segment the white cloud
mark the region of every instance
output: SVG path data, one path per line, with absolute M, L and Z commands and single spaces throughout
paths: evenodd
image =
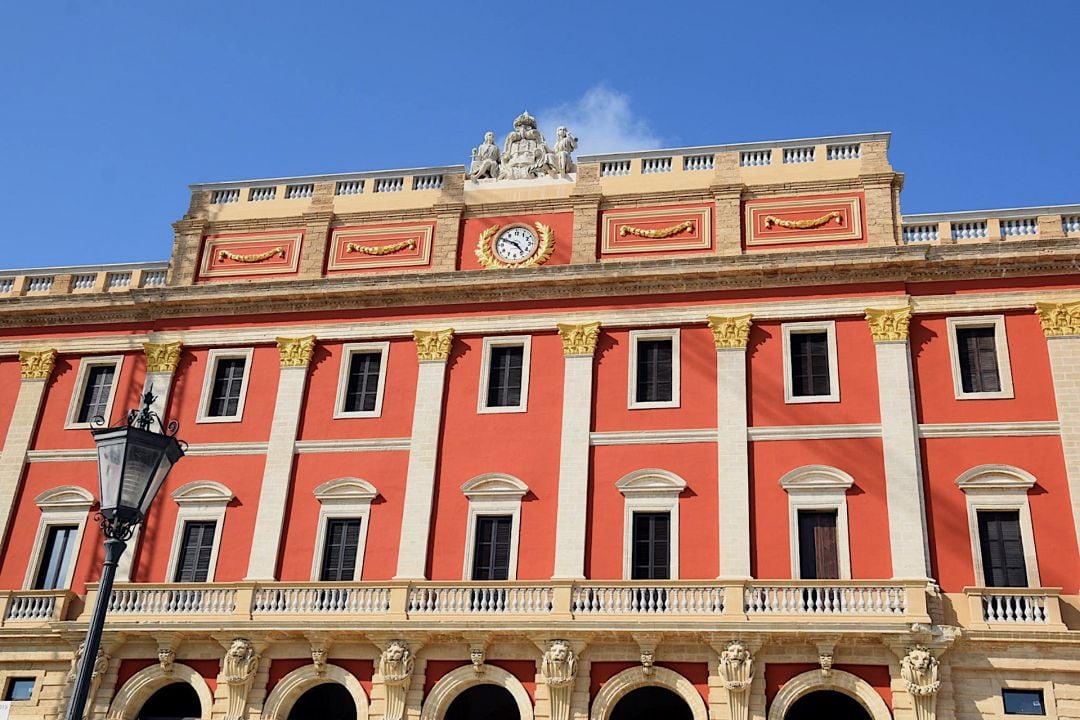
M 588 154 L 639 150 L 662 147 L 662 140 L 643 118 L 636 116 L 630 105 L 630 96 L 600 84 L 590 88 L 577 100 L 544 110 L 537 116 L 546 138 L 554 138 L 554 129 L 561 125 L 565 126 L 580 140 L 579 153 Z

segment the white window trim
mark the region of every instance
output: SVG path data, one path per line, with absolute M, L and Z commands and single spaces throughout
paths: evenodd
M 628 381 L 628 409 L 679 408 L 681 400 L 681 373 L 680 328 L 666 329 L 632 330 L 629 335 L 630 343 L 630 351 Z M 660 401 L 648 402 L 638 401 L 636 396 L 637 386 L 638 356 L 638 342 L 642 340 L 657 340 L 670 339 L 672 344 L 672 398 L 668 401 Z
M 64 427 L 66 429 L 86 429 L 92 427 L 92 422 L 77 422 L 78 413 L 87 389 L 86 384 L 88 380 L 89 370 L 94 367 L 107 366 L 114 366 L 113 380 L 107 400 L 105 412 L 103 416 L 107 425 L 111 416 L 120 379 L 120 375 L 123 363 L 123 356 L 106 356 L 104 357 L 85 357 L 80 360 L 79 367 Z
M 821 465 L 809 465 L 792 470 L 780 478 L 780 485 L 788 493 L 789 517 L 789 538 L 792 579 L 801 579 L 798 513 L 802 511 L 835 511 L 837 515 L 837 551 L 840 580 L 851 580 L 850 544 L 846 493 L 854 484 L 853 477 L 838 469 Z
M 43 492 L 34 499 L 41 513 L 22 589 L 31 590 L 41 562 L 50 527 L 77 525 L 72 551 L 71 560 L 61 587 L 70 588 L 78 560 L 89 510 L 95 502 L 94 496 L 87 490 L 74 486 L 60 486 Z
M 985 399 L 1010 399 L 1014 397 L 1010 358 L 1008 348 L 1004 315 L 988 315 L 984 316 L 952 317 L 947 318 L 947 331 L 955 399 L 960 400 Z M 961 328 L 984 328 L 993 326 L 999 378 L 1001 391 L 964 393 L 959 361 L 959 344 L 957 338 L 957 330 Z
M 239 349 L 211 349 L 207 356 L 207 367 L 204 376 L 199 407 L 195 423 L 221 423 L 242 422 L 249 381 L 252 369 L 253 348 Z M 208 415 L 211 394 L 218 363 L 221 359 L 239 359 L 245 359 L 245 367 L 237 409 L 237 413 L 233 416 L 212 416 Z
M 343 346 L 339 380 L 333 415 L 333 419 L 356 418 L 371 418 L 380 417 L 382 409 L 387 370 L 387 362 L 389 354 L 389 342 L 374 342 L 370 343 L 351 343 Z M 370 411 L 345 411 L 345 403 L 348 386 L 350 370 L 353 356 L 358 354 L 378 354 L 380 358 L 380 370 L 377 386 L 375 408 Z
M 523 335 L 511 336 L 485 337 L 483 341 L 481 373 L 477 407 L 478 414 L 511 413 L 527 412 L 529 377 L 531 373 L 531 336 Z M 506 346 L 523 346 L 521 390 L 520 402 L 517 406 L 494 407 L 487 406 L 487 399 L 490 375 L 491 348 Z
M 782 339 L 784 398 L 785 404 L 840 402 L 840 384 L 838 370 L 838 356 L 836 338 L 835 320 L 787 323 L 782 324 Z M 794 396 L 792 384 L 792 368 L 791 335 L 824 332 L 827 336 L 827 347 L 830 382 L 830 393 L 826 395 L 802 396 Z
M 1040 577 L 1028 493 L 1036 483 L 1036 478 L 1026 471 L 1007 465 L 988 464 L 975 467 L 965 472 L 955 482 L 965 495 L 975 579 L 977 587 L 986 587 L 977 516 L 978 511 L 1018 511 L 1028 585 L 1033 588 L 1041 587 Z
M 679 580 L 680 535 L 679 510 L 679 496 L 688 487 L 685 480 L 669 471 L 647 467 L 628 474 L 616 482 L 616 487 L 624 497 L 623 570 L 623 580 L 630 580 L 632 573 L 633 530 L 633 517 L 635 513 L 667 512 L 670 517 L 669 564 L 670 580 Z
M 214 481 L 203 480 L 187 483 L 172 493 L 172 498 L 179 506 L 175 524 L 169 562 L 165 582 L 173 583 L 182 548 L 185 527 L 188 522 L 209 521 L 215 522 L 215 531 L 206 583 L 215 581 L 216 565 L 223 535 L 223 529 L 227 506 L 235 497 L 231 490 L 222 484 Z
M 462 576 L 464 581 L 471 581 L 475 550 L 476 528 L 478 517 L 511 515 L 510 553 L 508 572 L 508 580 L 517 580 L 517 573 L 520 530 L 521 524 L 520 519 L 522 498 L 529 492 L 528 486 L 518 478 L 504 473 L 489 473 L 472 478 L 461 486 L 461 491 L 468 499 L 469 503 L 465 541 L 466 545 Z
M 361 580 L 369 525 L 371 504 L 378 495 L 377 489 L 370 483 L 358 478 L 338 478 L 326 482 L 315 488 L 314 495 L 320 504 L 311 576 L 313 582 L 319 582 L 326 549 L 326 538 L 329 521 L 343 519 L 359 519 L 361 523 L 360 527 L 353 578 L 357 582 Z

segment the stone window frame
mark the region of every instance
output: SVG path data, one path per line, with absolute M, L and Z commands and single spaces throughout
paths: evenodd
M 1056 720 L 1058 716 L 1054 691 L 1055 683 L 1051 680 L 1008 679 L 1002 680 L 996 672 L 992 677 L 993 684 L 996 688 L 996 696 L 998 700 L 998 711 L 995 716 L 1001 720 L 1005 720 L 1009 718 L 1042 717 L 1048 720 Z M 1004 712 L 1003 690 L 1031 690 L 1042 691 L 1045 714 L 1040 716 L 1032 715 L 1008 714 Z
M 79 360 L 79 366 L 64 425 L 64 430 L 87 429 L 93 426 L 92 419 L 85 422 L 78 422 L 77 418 L 87 387 L 90 368 L 114 366 L 113 380 L 109 393 L 103 417 L 107 425 L 113 410 L 124 359 L 124 355 L 113 355 L 111 356 L 94 356 L 84 357 Z
M 222 540 L 227 507 L 235 498 L 234 493 L 226 486 L 219 482 L 208 480 L 197 480 L 185 484 L 172 493 L 172 498 L 179 507 L 175 521 L 174 530 L 167 569 L 164 582 L 173 584 L 182 550 L 186 524 L 190 522 L 215 522 L 215 533 L 208 568 L 206 583 L 215 582 L 216 567 Z
M 678 580 L 680 576 L 680 528 L 679 497 L 689 487 L 684 479 L 672 472 L 656 468 L 643 468 L 626 475 L 614 484 L 624 498 L 623 552 L 622 573 L 623 580 L 631 580 L 633 565 L 633 521 L 635 513 L 669 513 L 669 580 Z
M 852 475 L 833 467 L 822 465 L 808 465 L 791 470 L 780 478 L 779 483 L 788 495 L 789 537 L 789 547 L 792 579 L 801 580 L 801 572 L 798 515 L 800 511 L 835 511 L 837 515 L 837 555 L 839 580 L 851 580 L 851 560 L 848 509 L 846 497 L 848 490 L 855 485 Z
M 985 464 L 968 469 L 957 478 L 956 484 L 965 496 L 975 582 L 977 587 L 986 587 L 977 515 L 978 511 L 1014 511 L 1018 512 L 1028 583 L 1029 588 L 1040 588 L 1041 583 L 1028 493 L 1038 480 L 1028 472 L 1014 466 L 999 464 Z
M 376 342 L 348 343 L 342 346 L 342 357 L 340 366 L 338 386 L 334 406 L 333 419 L 360 418 L 376 418 L 381 417 L 385 389 L 390 343 L 386 341 Z M 345 411 L 345 403 L 352 361 L 353 356 L 358 354 L 378 354 L 380 358 L 380 372 L 377 385 L 375 407 L 372 411 Z
M 476 546 L 476 529 L 478 518 L 486 516 L 511 516 L 510 548 L 507 581 L 517 580 L 518 557 L 520 544 L 521 514 L 521 506 L 523 498 L 529 491 L 528 486 L 518 478 L 506 473 L 488 473 L 473 478 L 463 484 L 460 489 L 468 500 L 468 508 L 462 577 L 463 581 L 471 581 Z
M 628 365 L 628 410 L 647 409 L 680 408 L 681 404 L 681 327 L 664 329 L 647 329 L 631 330 L 629 334 L 629 345 L 630 353 Z M 637 401 L 638 342 L 642 340 L 656 340 L 670 339 L 672 346 L 672 398 L 667 401 Z
M 1011 399 L 1015 397 L 1012 378 L 1010 357 L 1004 314 L 991 315 L 951 317 L 946 319 L 951 369 L 955 399 L 962 400 L 997 399 Z M 959 344 L 957 338 L 957 330 L 967 328 L 987 328 L 994 327 L 995 349 L 1000 387 L 1000 391 L 982 392 L 964 392 L 959 360 Z
M 835 319 L 814 321 L 784 323 L 781 325 L 784 397 L 785 404 L 829 403 L 840 403 L 840 381 L 838 369 L 838 356 Z M 792 384 L 792 368 L 791 335 L 824 332 L 827 336 L 827 346 L 830 386 L 830 393 L 826 395 L 794 396 Z
M 81 487 L 66 485 L 49 489 L 38 495 L 34 501 L 41 512 L 23 584 L 23 589 L 31 590 L 39 570 L 50 527 L 76 525 L 75 539 L 72 549 L 71 561 L 61 587 L 65 589 L 70 588 L 84 538 L 86 525 L 90 510 L 96 501 L 92 493 Z
M 12 709 L 29 707 L 38 705 L 42 686 L 45 678 L 45 672 L 41 670 L 15 669 L 0 670 L 0 690 L 4 695 L 8 694 L 10 681 L 17 679 L 34 679 L 34 686 L 30 698 L 23 700 L 16 700 L 4 701 L 11 703 Z
M 196 423 L 227 423 L 242 422 L 250 378 L 252 373 L 253 347 L 246 348 L 216 348 L 208 350 L 206 371 L 204 375 L 199 405 L 196 417 Z M 244 372 L 236 414 L 229 416 L 210 416 L 208 412 L 216 373 L 219 362 L 225 359 L 245 359 L 245 365 Z
M 311 582 L 319 582 L 325 557 L 327 531 L 331 520 L 357 519 L 361 522 L 354 569 L 354 582 L 361 581 L 367 540 L 370 523 L 370 511 L 372 502 L 378 497 L 378 492 L 374 485 L 362 479 L 353 477 L 343 477 L 327 481 L 315 488 L 314 495 L 320 505 L 317 523 L 311 575 Z
M 520 413 L 527 412 L 529 388 L 529 379 L 531 372 L 531 335 L 509 335 L 507 336 L 492 336 L 483 338 L 481 368 L 477 405 L 477 414 Z M 520 402 L 514 406 L 501 406 L 491 407 L 487 405 L 490 376 L 491 351 L 493 347 L 513 347 L 518 346 L 523 347 L 521 389 Z

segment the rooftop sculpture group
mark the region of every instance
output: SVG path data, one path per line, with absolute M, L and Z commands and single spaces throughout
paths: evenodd
M 537 127 L 536 120 L 526 111 L 515 119 L 513 129 L 506 137 L 501 152 L 495 141 L 495 134 L 490 131 L 485 134 L 484 142 L 472 151 L 472 157 L 468 178 L 475 181 L 483 179 L 510 180 L 546 177 L 565 177 L 577 169 L 571 157 L 579 142 L 566 128 L 561 126 L 557 129 L 554 147 L 550 147 Z

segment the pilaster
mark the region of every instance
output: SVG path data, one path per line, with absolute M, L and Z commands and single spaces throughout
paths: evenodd
M 899 195 L 903 176 L 892 172 L 883 172 L 861 175 L 865 200 L 864 212 L 866 227 L 866 239 L 869 246 L 890 246 L 903 244 L 900 235 Z
M 556 535 L 555 540 L 555 557 L 553 579 L 584 579 L 585 555 L 586 516 L 589 470 L 589 438 L 591 423 L 593 372 L 593 359 L 600 326 L 599 322 L 579 324 L 557 324 L 562 339 L 565 359 Z
M 252 544 L 256 551 L 251 553 L 247 575 L 248 580 L 276 580 L 276 571 L 285 511 L 291 479 L 296 439 L 309 365 L 314 349 L 315 335 L 298 338 L 278 338 L 277 342 L 280 355 L 281 369 L 268 445 Z
M 462 219 L 464 210 L 464 174 L 454 173 L 444 176 L 440 199 L 435 205 L 436 223 L 432 251 L 432 270 L 439 272 L 451 272 L 457 269 L 459 248 L 461 244 Z
M 194 283 L 203 238 L 206 234 L 209 225 L 205 217 L 193 217 L 180 220 L 173 224 L 174 232 L 174 243 L 168 271 L 166 284 L 171 287 L 176 286 L 190 285 Z
M 431 331 L 415 330 L 414 335 L 419 362 L 414 411 L 399 550 L 396 579 L 425 579 L 439 438 L 441 430 L 446 369 L 453 338 L 453 329 Z
M 316 279 L 322 277 L 326 261 L 326 255 L 333 214 L 330 210 L 304 213 L 305 233 L 301 248 L 298 269 L 298 279 Z M 319 194 L 333 191 L 333 183 L 317 185 L 313 205 L 322 199 Z
M 713 185 L 711 189 L 714 200 L 714 244 L 716 255 L 742 255 L 742 195 L 746 187 L 739 183 Z M 717 162 L 728 162 L 738 154 L 722 153 L 717 156 Z
M 597 162 L 578 166 L 575 187 L 571 195 L 574 213 L 571 264 L 585 264 L 597 262 L 598 234 L 601 196 L 600 177 L 600 166 Z

